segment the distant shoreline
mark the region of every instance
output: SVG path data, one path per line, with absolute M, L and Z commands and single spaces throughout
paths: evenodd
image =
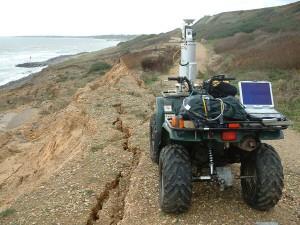
M 88 52 L 84 51 L 83 51 L 75 54 L 70 54 L 64 55 L 64 54 L 53 57 L 50 58 L 43 61 L 35 61 L 16 64 L 14 65 L 15 67 L 28 68 L 36 68 L 36 71 L 33 71 L 25 76 L 15 80 L 9 81 L 10 82 L 4 84 L 0 84 L 0 91 L 9 90 L 17 88 L 25 84 L 30 82 L 30 80 L 40 73 L 49 66 L 61 63 L 70 59 L 86 53 Z M 120 40 L 114 40 L 109 38 L 125 38 L 125 36 L 128 38 L 130 36 L 123 35 L 104 35 L 100 36 L 93 36 L 95 37 L 89 36 L 35 36 L 15 36 L 11 38 L 94 38 L 99 37 L 98 39 L 100 39 L 100 37 L 104 38 L 109 41 L 114 41 L 123 42 Z M 103 49 L 93 50 L 91 52 L 97 51 L 105 49 L 104 47 Z M 122 40 L 125 41 L 125 39 Z
M 24 38 L 88 38 L 99 39 L 110 40 L 127 41 L 132 39 L 138 36 L 139 35 L 101 35 L 83 36 L 72 36 L 54 35 L 44 35 L 46 36 L 40 35 L 32 35 L 34 36 L 28 35 L 30 36 L 24 35 L 26 36 L 11 36 L 9 37 L 14 37 L 19 38 L 17 37 Z
M 87 52 L 82 52 L 82 53 L 67 55 L 62 55 L 55 57 L 49 59 L 44 61 L 32 62 L 23 63 L 15 65 L 16 67 L 27 68 L 43 67 L 59 63 L 64 61 L 74 56 L 76 56 Z
M 29 74 L 29 75 L 13 81 L 11 81 L 3 85 L 0 85 L 0 91 L 3 90 L 15 89 L 16 88 L 21 86 L 28 82 L 34 77 L 39 74 L 42 70 L 48 67 L 50 65 L 61 63 L 67 60 L 85 53 L 87 52 L 83 52 L 79 53 L 71 55 L 62 55 L 55 57 L 49 59 L 45 61 L 39 62 L 26 63 L 17 65 L 15 66 L 27 68 L 40 67 L 46 67 L 44 68 L 42 68 L 41 71 Z M 35 65 L 40 64 L 40 66 L 37 66 Z

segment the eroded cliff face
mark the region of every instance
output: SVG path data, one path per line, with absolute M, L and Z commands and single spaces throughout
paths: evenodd
M 50 186 L 54 188 L 54 192 L 63 199 L 64 205 L 68 203 L 71 187 L 65 183 L 72 175 L 68 174 L 68 168 L 77 161 L 80 168 L 86 164 L 90 169 L 79 169 L 81 175 L 74 179 L 72 177 L 72 182 L 80 184 L 80 191 L 88 190 L 88 204 L 82 205 L 85 207 L 74 220 L 74 224 L 79 221 L 91 224 L 99 218 L 99 214 L 108 198 L 113 199 L 112 189 L 118 192 L 113 204 L 113 210 L 108 212 L 104 216 L 114 215 L 118 217 L 112 221 L 122 220 L 126 194 L 129 188 L 130 177 L 139 160 L 142 148 L 146 148 L 148 137 L 147 121 L 152 109 L 154 98 L 144 87 L 143 82 L 139 78 L 137 74 L 130 70 L 121 62 L 113 67 L 106 75 L 90 83 L 86 87 L 79 89 L 68 106 L 59 112 L 42 117 L 31 118 L 32 121 L 1 133 L 1 151 L 6 153 L 1 155 L 0 173 L 1 191 L 1 207 L 17 204 L 21 208 L 33 207 L 34 203 L 27 199 L 27 193 L 34 191 L 29 196 L 34 196 L 41 201 L 49 201 L 49 197 L 42 200 L 34 192 L 46 190 Z M 61 216 L 57 221 L 69 221 L 68 217 Z M 49 220 L 44 218 L 46 224 L 54 219 L 50 217 Z M 63 206 L 52 203 L 51 207 L 59 207 Z M 30 219 L 41 221 L 39 216 Z M 133 139 L 137 139 L 137 144 L 133 144 Z M 64 180 L 57 181 L 57 176 Z M 95 162 L 89 162 L 89 160 L 98 160 Z M 15 200 L 23 199 L 21 203 Z M 56 174 L 63 174 L 63 178 Z M 72 196 L 72 201 L 77 197 Z M 54 195 L 52 200 L 56 201 Z M 58 190 L 63 187 L 63 191 Z

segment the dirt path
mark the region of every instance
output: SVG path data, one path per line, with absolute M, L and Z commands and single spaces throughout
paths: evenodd
M 132 187 L 128 193 L 125 216 L 121 224 L 226 224 L 230 225 L 235 224 L 255 224 L 256 222 L 275 221 L 282 225 L 299 224 L 300 220 L 299 201 L 300 203 L 300 193 L 299 188 L 300 184 L 299 165 L 300 152 L 294 148 L 294 144 L 300 144 L 299 135 L 293 131 L 287 131 L 285 140 L 271 143 L 276 146 L 285 166 L 285 189 L 283 197 L 279 204 L 275 208 L 269 212 L 259 212 L 248 207 L 243 201 L 241 195 L 241 190 L 238 179 L 236 180 L 233 188 L 222 192 L 219 191 L 217 187 L 202 183 L 194 184 L 193 191 L 192 207 L 187 213 L 180 215 L 167 215 L 161 212 L 158 207 L 158 173 L 157 166 L 151 163 L 148 156 L 143 156 L 136 171 L 136 176 L 132 182 Z M 293 155 L 295 160 L 288 162 L 289 155 Z M 238 166 L 234 165 L 235 170 L 238 170 Z M 292 166 L 296 160 L 296 166 Z
M 271 142 L 277 149 L 283 161 L 285 172 L 285 188 L 283 198 L 275 208 L 269 212 L 259 212 L 248 207 L 242 200 L 239 180 L 235 181 L 234 187 L 223 192 L 213 185 L 202 183 L 194 184 L 193 191 L 192 207 L 187 213 L 179 215 L 169 215 L 160 211 L 158 201 L 158 167 L 151 162 L 148 154 L 149 148 L 149 136 L 148 121 L 152 112 L 155 98 L 150 90 L 146 88 L 138 77 L 136 71 L 130 71 L 121 63 L 113 67 L 109 73 L 79 90 L 74 96 L 73 101 L 69 106 L 32 134 L 37 134 L 42 131 L 47 135 L 48 139 L 44 139 L 42 134 L 35 141 L 42 148 L 33 148 L 34 142 L 28 146 L 24 143 L 26 151 L 16 155 L 20 157 L 28 152 L 34 157 L 31 163 L 38 163 L 32 168 L 47 170 L 47 166 L 53 170 L 43 179 L 38 180 L 41 171 L 29 173 L 27 177 L 20 172 L 11 176 L 12 183 L 17 190 L 30 186 L 30 179 L 36 180 L 35 185 L 30 192 L 21 193 L 16 201 L 10 206 L 11 212 L 7 217 L 0 216 L 0 224 L 9 225 L 45 224 L 50 225 L 82 225 L 87 224 L 104 225 L 108 224 L 135 225 L 145 224 L 149 225 L 168 224 L 184 225 L 189 224 L 226 224 L 230 225 L 247 224 L 252 225 L 260 221 L 276 221 L 281 225 L 295 225 L 300 223 L 300 183 L 299 164 L 300 152 L 297 148 L 300 144 L 300 135 L 294 131 L 290 130 L 285 131 L 286 139 Z M 2 184 L 0 194 L 2 203 L 9 191 L 9 187 Z M 238 165 L 234 165 L 234 171 L 238 171 Z M 31 165 L 25 164 L 24 170 Z M 159 80 L 154 86 L 159 87 Z
M 205 73 L 207 72 L 208 56 L 208 52 L 204 45 L 202 43 L 198 42 L 197 41 L 196 54 L 196 60 L 198 68 L 198 69 L 201 73 Z

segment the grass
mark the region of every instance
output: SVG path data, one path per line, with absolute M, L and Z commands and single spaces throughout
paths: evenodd
M 3 94 L 0 99 L 0 112 L 18 107 L 18 106 L 31 103 L 32 106 L 38 108 L 43 102 L 47 101 L 51 102 L 53 106 L 51 110 L 43 110 L 39 113 L 42 115 L 47 115 L 54 112 L 58 111 L 66 107 L 72 99 L 72 97 L 76 92 L 80 88 L 84 87 L 88 83 L 94 80 L 111 68 L 111 65 L 103 62 L 98 62 L 91 65 L 89 69 L 84 70 L 64 71 L 56 71 L 54 78 L 46 82 L 47 85 L 40 84 L 34 85 L 32 90 L 25 91 L 26 95 L 22 91 L 16 92 L 13 90 Z
M 258 68 L 279 68 L 283 69 L 300 68 L 300 62 L 299 58 L 300 50 L 300 32 L 287 32 L 274 34 L 270 34 L 261 32 L 257 32 L 249 34 L 240 33 L 233 36 L 213 41 L 213 51 L 218 54 L 231 54 L 233 57 L 232 67 L 245 68 L 245 67 Z
M 299 99 L 294 101 L 288 102 L 280 102 L 278 105 L 278 110 L 284 114 L 288 118 L 292 120 L 293 125 L 292 127 L 296 130 L 300 132 L 300 116 L 299 118 L 300 112 L 300 101 Z
M 57 79 L 56 80 L 58 83 L 67 81 L 68 80 L 68 76 L 66 75 L 58 75 Z
M 89 70 L 88 73 L 99 72 L 103 74 L 103 72 L 109 70 L 111 67 L 111 65 L 104 62 L 98 62 L 94 63 L 91 65 Z
M 232 37 L 220 40 L 216 42 L 215 49 L 216 53 L 224 55 L 225 54 L 232 54 L 232 61 L 231 68 L 240 68 L 263 69 L 267 68 L 270 69 L 276 68 L 279 69 L 300 69 L 300 61 L 299 57 L 300 51 L 300 32 L 292 32 L 290 33 L 279 33 L 275 35 L 272 35 L 261 33 L 262 34 L 236 35 Z
M 138 36 L 135 38 L 125 42 L 121 42 L 117 45 L 119 46 L 130 45 L 132 43 L 140 42 L 153 38 L 157 36 L 156 34 L 151 34 L 147 35 L 142 35 Z
M 291 5 L 283 6 L 253 10 L 222 13 L 211 17 L 205 17 L 198 21 L 194 26 L 195 30 L 197 33 L 197 39 L 200 40 L 203 38 L 208 39 L 217 39 L 232 36 L 237 33 L 243 32 L 246 33 L 250 33 L 257 30 L 261 30 L 267 32 L 275 33 L 276 32 L 283 31 L 300 30 L 299 21 L 299 13 L 300 3 L 298 2 Z
M 0 213 L 0 218 L 9 217 L 7 216 L 13 215 L 16 211 L 16 210 L 12 208 L 7 208 L 9 209 L 6 209 L 1 212 Z
M 157 80 L 158 82 L 159 74 L 157 73 L 145 73 L 147 72 L 143 73 L 141 76 L 141 79 L 144 81 L 145 85 L 149 86 L 150 85 L 156 82 Z
M 120 42 L 117 46 L 121 47 L 124 51 L 125 54 L 127 52 L 125 51 L 130 51 L 130 48 L 136 44 L 136 43 L 140 43 L 140 44 L 144 43 L 146 46 L 148 43 L 148 41 L 152 39 L 157 37 L 159 35 L 154 34 L 151 34 L 147 35 L 142 35 L 138 36 L 135 38 L 125 42 Z

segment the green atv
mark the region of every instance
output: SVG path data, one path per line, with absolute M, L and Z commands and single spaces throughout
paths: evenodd
M 231 186 L 235 177 L 241 180 L 242 194 L 243 198 L 248 205 L 255 209 L 265 211 L 274 207 L 281 198 L 284 178 L 282 164 L 279 156 L 272 146 L 261 142 L 261 140 L 274 140 L 283 138 L 282 130 L 287 128 L 290 123 L 283 115 L 280 119 L 254 119 L 248 118 L 242 121 L 237 120 L 231 121 L 225 118 L 212 121 L 208 120 L 204 122 L 202 126 L 195 126 L 193 121 L 188 118 L 181 118 L 180 113 L 184 100 L 191 95 L 198 94 L 207 95 L 214 81 L 225 82 L 233 79 L 220 75 L 203 82 L 203 86 L 196 89 L 186 77 L 169 78 L 169 80 L 176 80 L 180 86 L 185 87 L 185 91 L 163 92 L 161 97 L 156 97 L 156 109 L 150 120 L 150 158 L 159 165 L 159 200 L 161 209 L 168 213 L 180 213 L 188 210 L 191 204 L 193 182 L 201 181 L 216 182 L 222 190 Z M 241 163 L 239 177 L 232 176 L 230 165 L 234 163 Z

